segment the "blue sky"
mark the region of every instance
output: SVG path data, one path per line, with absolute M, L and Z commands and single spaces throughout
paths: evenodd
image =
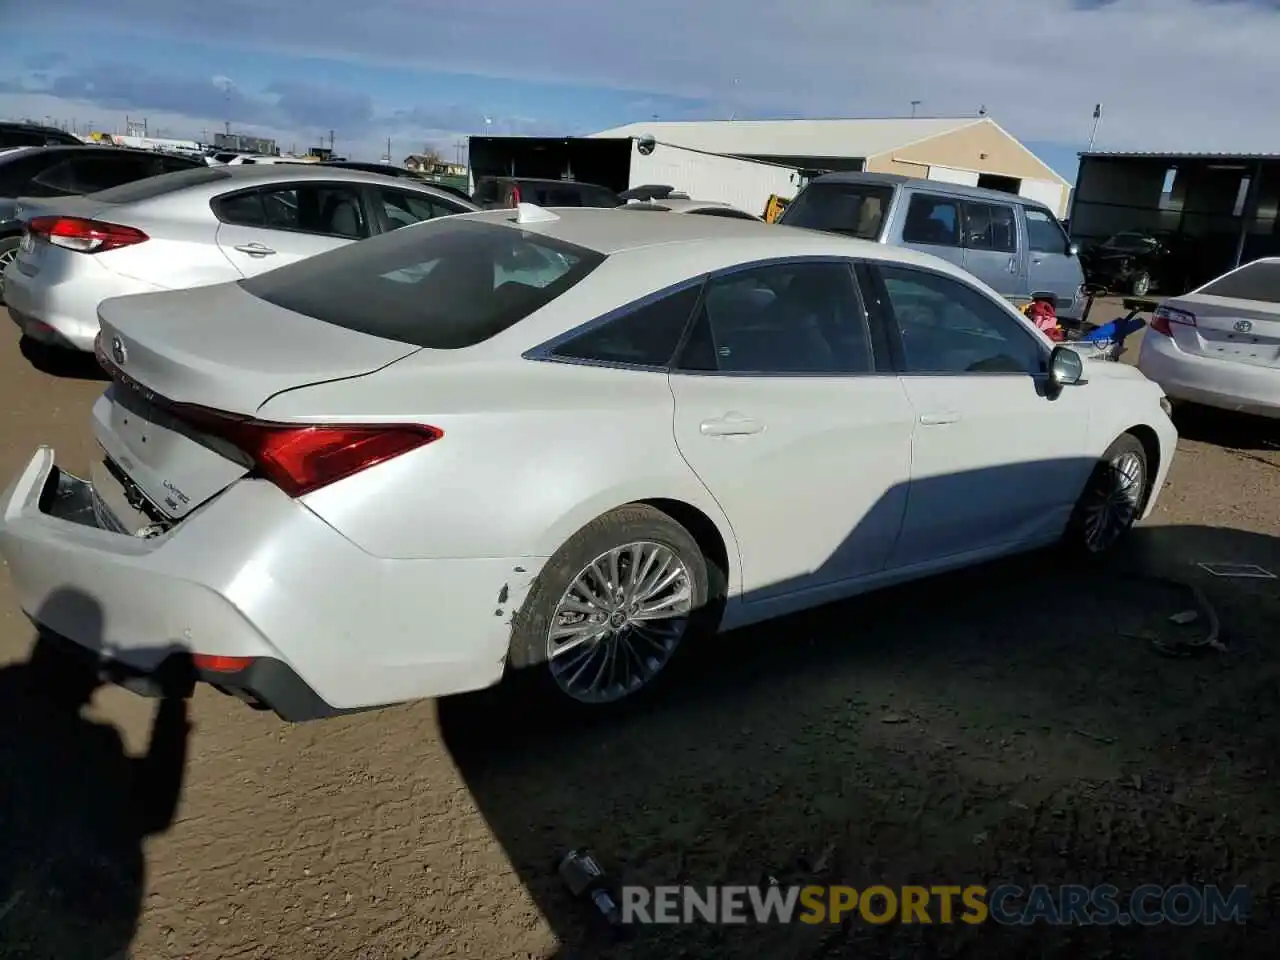
M 1280 150 L 1272 103 L 1280 82 L 1280 0 L 817 0 L 801 6 L 787 0 L 650 0 L 643 6 L 568 0 L 521 4 L 508 0 L 478 0 L 446 5 L 436 0 L 60 0 L 38 4 L 2 4 L 6 55 L 0 66 L 0 113 L 123 130 L 124 117 L 146 118 L 153 133 L 198 138 L 231 122 L 233 129 L 275 136 L 286 149 L 321 143 L 333 128 L 339 152 L 369 159 L 381 154 L 388 136 L 397 159 L 429 143 L 451 158 L 455 142 L 471 133 L 584 134 L 635 120 L 809 116 L 903 116 L 917 99 L 921 116 L 975 115 L 980 106 L 1070 180 L 1089 136 L 1094 102 L 1105 104 L 1097 146 L 1105 149 Z

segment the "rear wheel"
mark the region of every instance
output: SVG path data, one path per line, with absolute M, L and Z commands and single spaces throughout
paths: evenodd
M 578 705 L 601 707 L 624 701 L 652 687 L 691 634 L 705 631 L 710 590 L 707 560 L 689 532 L 665 513 L 646 505 L 627 505 L 598 518 L 566 542 L 538 576 L 513 626 L 510 659 L 512 668 L 532 668 L 540 673 L 539 681 Z
M 1069 547 L 1090 555 L 1100 555 L 1110 550 L 1125 537 L 1137 522 L 1145 505 L 1148 486 L 1148 463 L 1145 449 L 1135 436 L 1125 433 L 1115 440 L 1100 459 L 1077 503 L 1069 524 L 1066 539 Z
M 21 239 L 17 237 L 0 239 L 0 305 L 5 304 L 4 293 L 4 271 L 16 260 Z

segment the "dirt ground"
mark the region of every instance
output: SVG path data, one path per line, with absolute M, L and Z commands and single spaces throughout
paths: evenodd
M 0 956 L 39 958 L 191 958 L 201 960 L 508 958 L 1108 957 L 1275 956 L 1280 940 L 1280 806 L 1275 777 L 1280 745 L 1280 581 L 1216 579 L 1195 568 L 1195 561 L 1254 562 L 1280 573 L 1280 432 L 1271 424 L 1200 415 L 1183 421 L 1184 438 L 1157 513 L 1106 571 L 1075 569 L 1050 556 L 1033 556 L 911 586 L 721 638 L 692 652 L 662 696 L 642 710 L 592 723 L 573 720 L 518 692 L 504 690 L 292 726 L 205 689 L 190 704 L 188 737 L 180 715 L 161 717 L 149 770 L 126 760 L 146 753 L 157 705 L 116 688 L 99 690 L 85 721 L 33 698 L 27 659 L 33 632 L 0 573 L 0 811 L 8 810 L 0 882 Z M 553 874 L 555 855 L 584 844 L 626 883 L 909 883 L 1248 884 L 1255 902 L 1250 926 L 1077 928 L 969 926 L 649 927 L 624 946 L 610 946 Z M 0 476 L 6 483 L 43 441 L 71 468 L 86 466 L 92 451 L 86 417 L 101 383 L 34 370 L 9 327 L 0 329 Z M 1228 651 L 1174 660 L 1157 654 L 1149 636 L 1180 630 L 1167 619 L 1189 605 L 1175 590 L 1123 578 L 1144 571 L 1197 583 L 1216 611 Z

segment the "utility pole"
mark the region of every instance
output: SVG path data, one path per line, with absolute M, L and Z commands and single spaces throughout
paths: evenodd
M 911 117 L 915 118 L 917 114 L 917 109 L 922 101 L 918 100 L 910 100 L 911 110 Z
M 1102 116 L 1102 106 L 1100 103 L 1095 105 L 1093 116 L 1093 125 L 1087 149 L 1087 152 L 1092 152 Z
M 456 161 L 459 166 L 462 165 L 462 158 L 463 152 L 467 145 L 466 141 L 460 140 L 455 142 Z
M 331 129 L 329 132 L 329 147 L 331 155 L 332 155 L 334 149 L 335 137 L 335 132 Z
M 392 153 L 391 149 L 392 143 L 389 136 L 386 143 L 386 150 L 384 159 L 389 165 L 391 162 Z

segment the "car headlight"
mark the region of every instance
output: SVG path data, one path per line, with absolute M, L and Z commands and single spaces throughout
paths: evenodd
M 1161 408 L 1168 417 L 1172 418 L 1173 409 L 1171 402 L 1167 396 L 1161 396 L 1159 403 L 1160 403 Z

